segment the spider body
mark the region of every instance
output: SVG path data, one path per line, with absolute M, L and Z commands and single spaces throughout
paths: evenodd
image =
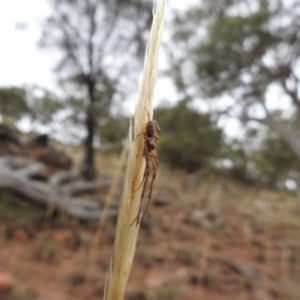
M 146 147 L 147 147 L 147 151 L 150 153 L 152 151 L 156 148 L 155 142 L 151 138 L 147 137 L 145 141 Z
M 147 111 L 148 117 L 148 121 L 146 125 L 146 131 L 139 134 L 135 139 L 136 140 L 138 136 L 143 135 L 144 143 L 142 156 L 144 156 L 146 163 L 145 169 L 142 181 L 138 187 L 135 192 L 142 187 L 141 201 L 139 209 L 138 214 L 131 224 L 132 225 L 135 221 L 138 225 L 141 223 L 149 205 L 151 198 L 154 180 L 155 180 L 158 166 L 158 161 L 159 163 L 158 156 L 156 150 L 155 140 L 158 140 L 161 130 L 157 121 L 153 120 L 150 120 L 150 116 Z M 146 191 L 150 190 L 149 191 L 148 199 L 145 209 L 142 214 L 143 199 Z M 150 183 L 147 189 L 147 185 L 149 177 L 151 170 L 150 165 L 150 161 L 152 166 L 152 175 Z
M 146 134 L 148 138 L 153 139 L 159 139 L 159 134 L 161 131 L 161 130 L 157 121 L 153 120 L 150 120 L 150 117 L 148 113 L 149 122 L 148 120 L 146 127 L 146 131 L 145 134 Z

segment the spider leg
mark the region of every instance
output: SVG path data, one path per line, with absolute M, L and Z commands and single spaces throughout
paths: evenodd
M 130 225 L 130 227 L 134 223 L 136 222 L 137 225 L 141 223 L 141 219 L 140 217 L 142 210 L 144 194 L 145 194 L 147 184 L 150 172 L 149 161 L 149 156 L 145 154 L 146 164 L 144 175 L 144 179 L 143 179 L 142 183 L 144 182 L 143 188 L 141 196 L 140 204 L 137 216 L 135 218 Z M 147 206 L 148 208 L 148 205 Z M 144 216 L 144 213 L 143 214 Z
M 156 159 L 152 158 L 153 168 L 153 173 L 152 178 L 150 184 L 150 188 L 151 186 L 149 193 L 149 201 L 151 198 L 152 194 L 153 184 L 156 178 L 156 176 L 158 165 L 158 159 Z
M 152 153 L 150 157 L 151 157 L 152 165 L 153 174 L 152 178 L 151 183 L 147 189 L 147 192 L 152 187 L 153 183 L 156 178 L 156 172 L 158 167 L 159 159 L 158 161 L 158 156 L 156 151 L 155 149 L 151 151 L 154 153 Z
M 146 174 L 146 177 L 145 182 L 143 188 L 142 196 L 141 197 L 139 209 L 137 215 L 130 225 L 130 226 L 134 224 L 132 223 L 136 222 L 137 225 L 140 224 L 142 219 L 140 217 L 142 211 L 143 203 L 143 199 L 147 183 L 149 175 L 149 169 L 147 169 L 145 170 Z M 144 216 L 144 213 L 143 214 Z
M 143 134 L 145 137 L 146 133 L 147 132 L 143 132 L 139 134 L 135 137 L 134 142 L 135 142 L 138 137 Z
M 148 189 L 146 190 L 150 190 L 146 206 L 144 211 L 141 217 L 138 222 L 139 225 L 142 221 L 146 213 L 149 206 L 152 194 L 153 184 L 156 177 L 156 175 L 158 164 L 158 158 L 157 154 L 155 150 L 152 151 L 155 153 L 152 153 L 148 156 L 150 157 L 152 162 L 152 166 L 153 172 L 150 184 Z M 145 183 L 143 192 L 142 196 L 143 198 L 144 194 L 146 186 L 147 180 Z M 150 168 L 149 171 L 150 173 Z M 147 178 L 148 180 L 148 177 Z
M 152 120 L 150 119 L 150 115 L 147 109 L 146 108 L 146 107 L 143 108 L 146 110 L 148 117 L 148 121 Z
M 145 156 L 146 163 L 146 167 L 147 169 L 147 156 L 149 156 L 149 153 L 147 149 L 146 143 L 144 143 L 144 151 L 142 156 Z M 138 187 L 133 191 L 136 192 L 140 189 L 142 185 L 145 180 L 146 174 L 146 169 L 145 170 L 142 181 L 141 182 Z

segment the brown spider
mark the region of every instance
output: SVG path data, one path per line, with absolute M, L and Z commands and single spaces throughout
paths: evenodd
M 159 161 L 154 140 L 158 140 L 161 130 L 157 121 L 153 120 L 150 120 L 150 115 L 146 109 L 148 117 L 148 121 L 146 125 L 146 131 L 141 133 L 136 136 L 135 141 L 142 134 L 144 139 L 144 144 L 143 155 L 145 158 L 146 164 L 144 173 L 142 181 L 138 187 L 135 191 L 136 192 L 142 187 L 141 201 L 138 213 L 136 217 L 131 224 L 131 225 L 136 221 L 137 225 L 141 223 L 145 215 L 149 205 L 151 199 L 153 184 L 155 179 Z M 146 191 L 150 190 L 147 203 L 144 211 L 140 217 L 142 211 L 143 199 Z M 149 187 L 147 189 L 147 184 L 150 172 L 150 166 L 149 162 L 150 158 L 152 163 L 152 176 Z

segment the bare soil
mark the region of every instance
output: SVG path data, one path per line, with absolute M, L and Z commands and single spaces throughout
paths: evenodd
M 290 195 L 243 184 L 223 177 L 201 172 L 190 175 L 177 171 L 171 171 L 160 164 L 158 177 L 155 183 L 153 200 L 140 231 L 135 258 L 127 288 L 126 300 L 174 300 L 179 299 L 248 300 L 298 300 L 300 293 L 300 200 Z M 59 215 L 46 218 L 44 211 L 12 200 L 12 195 L 0 194 L 0 274 L 9 274 L 13 279 L 13 288 L 11 292 L 0 299 L 11 300 L 65 300 L 102 299 L 109 256 L 113 242 L 116 220 L 108 220 L 99 245 L 94 245 L 93 240 L 97 227 L 97 223 L 84 223 Z M 117 158 L 99 156 L 98 160 L 100 173 L 110 175 Z M 106 195 L 94 195 L 102 197 Z

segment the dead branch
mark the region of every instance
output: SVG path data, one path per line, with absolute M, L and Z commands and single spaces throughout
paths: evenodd
M 43 165 L 39 163 L 31 163 L 22 157 L 4 156 L 0 158 L 0 190 L 5 190 L 19 195 L 23 198 L 35 204 L 54 208 L 76 218 L 89 220 L 94 219 L 98 219 L 102 214 L 103 203 L 95 200 L 71 198 L 57 191 L 47 183 L 39 181 L 33 180 L 32 176 L 42 175 L 43 169 Z M 107 212 L 107 216 L 117 216 L 117 208 L 113 208 Z
M 78 178 L 79 174 L 78 172 L 70 171 L 61 171 L 54 174 L 50 177 L 49 182 L 50 186 L 57 189 L 61 186 L 70 182 Z
M 65 195 L 72 196 L 74 196 L 86 193 L 92 193 L 100 190 L 103 191 L 107 191 L 111 183 L 110 179 L 105 181 L 106 182 L 99 182 L 95 181 L 89 182 L 72 182 L 65 185 L 61 188 L 61 192 Z

